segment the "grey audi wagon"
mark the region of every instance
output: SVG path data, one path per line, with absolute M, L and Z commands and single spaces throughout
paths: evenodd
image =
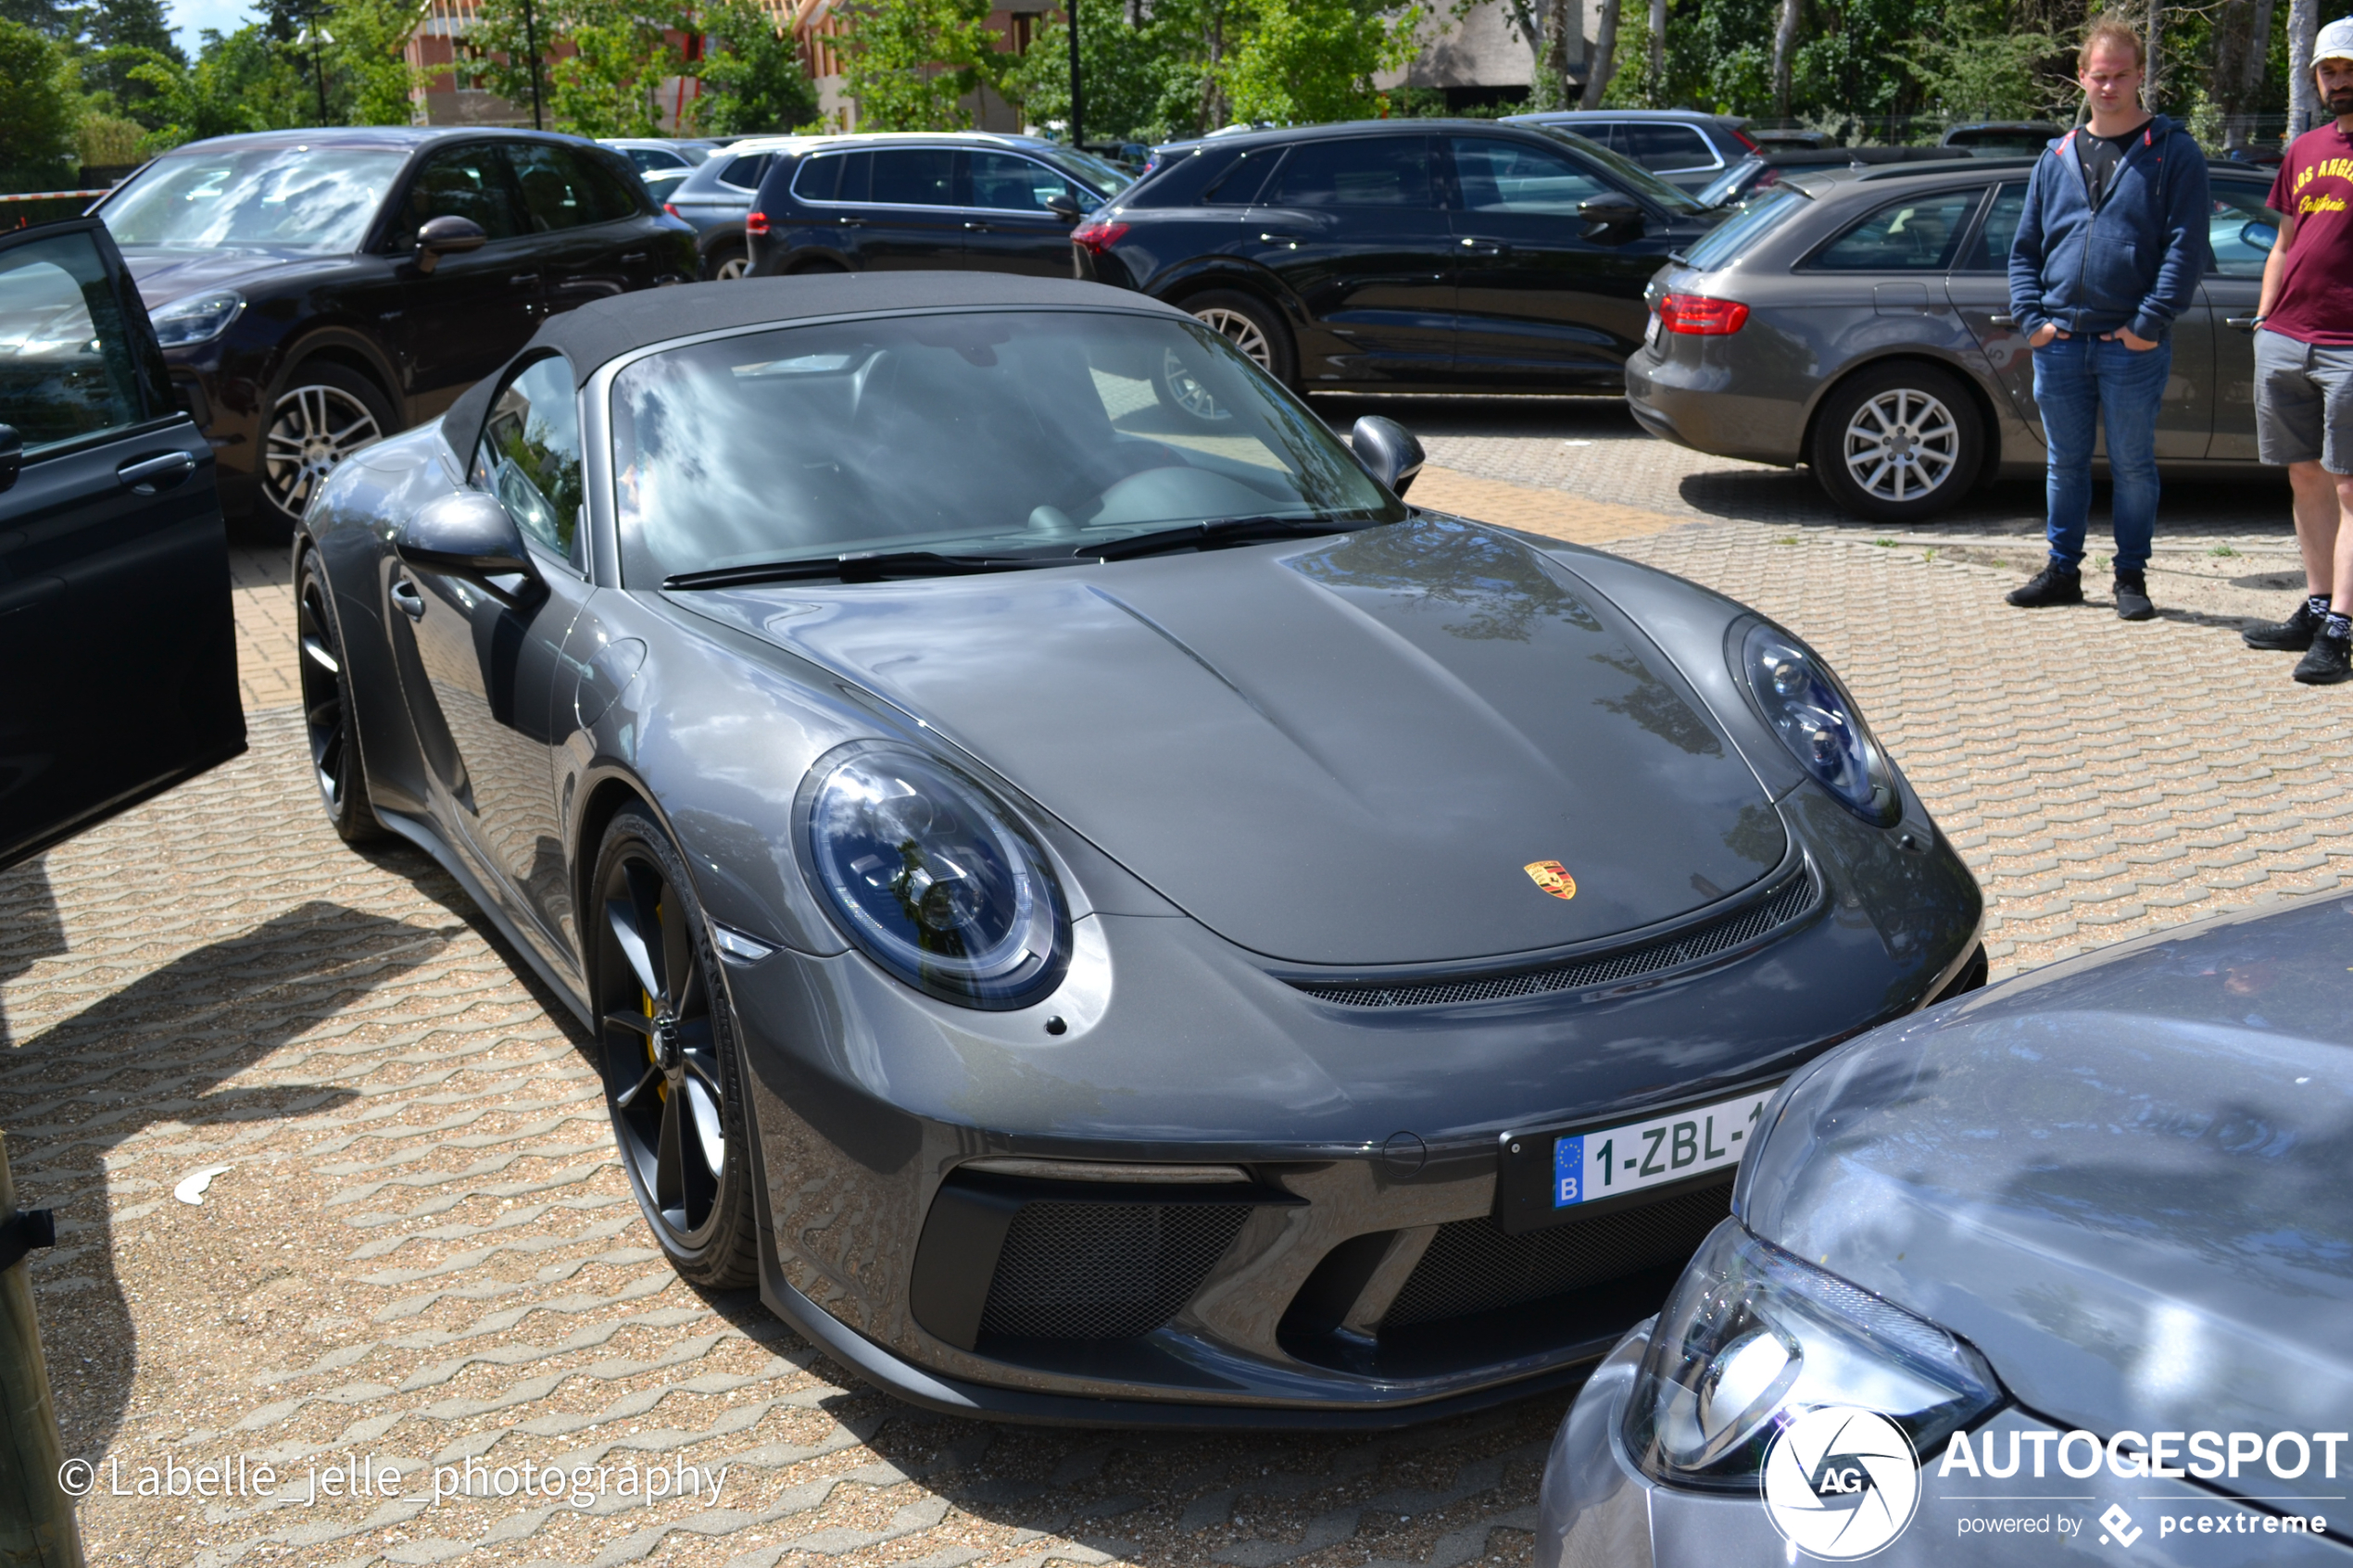
M 2009 316 L 2006 260 L 2023 205 L 2030 160 L 1969 159 L 1966 164 L 1795 172 L 1677 256 L 1649 282 L 1646 341 L 1626 365 L 1629 406 L 1649 432 L 1707 453 L 1810 469 L 1834 502 L 1857 516 L 1894 523 L 1924 519 L 1950 508 L 1987 477 L 2040 471 L 2045 455 L 2027 339 Z M 2156 452 L 2166 473 L 2250 473 L 2255 464 L 2252 324 L 2261 275 L 2280 219 L 2265 207 L 2268 181 L 2218 165 L 2211 170 L 2208 232 L 2213 258 L 2196 303 L 2174 327 L 2173 370 L 2160 411 Z

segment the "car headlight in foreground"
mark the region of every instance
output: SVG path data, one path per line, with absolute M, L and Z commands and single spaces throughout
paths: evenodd
M 1760 624 L 1749 631 L 1743 645 L 1742 671 L 1763 717 L 1806 771 L 1859 816 L 1880 827 L 1891 824 L 1901 812 L 1891 770 L 1844 687 L 1813 651 L 1778 628 Z
M 217 290 L 172 301 L 150 312 L 150 319 L 159 342 L 166 348 L 193 345 L 212 340 L 227 330 L 242 309 L 245 302 L 242 295 L 234 290 Z
M 1856 1406 L 1883 1413 L 1904 1429 L 1918 1451 L 1931 1451 L 2004 1399 L 1991 1370 L 1974 1349 L 1942 1329 L 1753 1237 L 1735 1219 L 1720 1223 L 1701 1248 L 1658 1319 L 1626 1411 L 1626 1448 L 1646 1474 L 1662 1482 L 1705 1489 L 1754 1491 L 1773 1436 L 1805 1411 L 1827 1405 Z
M 819 759 L 802 790 L 801 815 L 817 885 L 843 933 L 874 960 L 902 981 L 948 1001 L 991 1010 L 1023 1007 L 1054 988 L 1068 960 L 1068 916 L 1063 894 L 1041 851 L 978 784 L 914 749 L 874 743 L 848 747 Z

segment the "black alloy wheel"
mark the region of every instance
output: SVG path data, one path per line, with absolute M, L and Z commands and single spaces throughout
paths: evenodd
M 1982 477 L 1985 449 L 1982 423 L 1975 402 L 1955 374 L 1933 366 L 1906 361 L 1863 370 L 1834 388 L 1822 403 L 1816 420 L 1810 458 L 1817 481 L 1842 509 L 1869 521 L 1893 523 L 1919 521 L 1943 512 L 1965 498 Z
M 331 825 L 345 842 L 356 844 L 380 839 L 387 834 L 374 814 L 354 721 L 352 689 L 332 607 L 332 595 L 322 563 L 314 550 L 305 550 L 297 576 L 298 679 L 314 774 Z
M 735 1036 L 719 975 L 683 860 L 649 811 L 635 804 L 619 811 L 604 835 L 596 870 L 594 988 L 605 1090 L 623 1166 L 641 1210 L 675 1271 L 691 1284 L 710 1288 L 736 1288 L 754 1283 L 757 1258 L 746 1115 Z
M 296 367 L 272 398 L 263 434 L 258 521 L 274 543 L 288 540 L 326 476 L 352 455 L 397 432 L 398 420 L 384 393 L 366 376 L 343 365 L 313 358 Z
M 1237 290 L 1210 290 L 1183 298 L 1179 307 L 1231 342 L 1247 358 L 1286 385 L 1295 384 L 1297 373 L 1295 350 L 1291 336 L 1278 311 L 1254 295 Z

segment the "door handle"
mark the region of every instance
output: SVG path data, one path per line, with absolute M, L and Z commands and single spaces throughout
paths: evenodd
M 183 451 L 175 451 L 147 458 L 127 461 L 118 468 L 118 480 L 124 487 L 152 489 L 162 483 L 178 482 L 196 468 L 196 458 Z
M 835 222 L 841 227 L 856 227 L 862 226 L 864 221 L 862 218 L 848 216 L 840 216 L 836 218 Z
M 422 620 L 426 608 L 422 594 L 414 583 L 404 578 L 395 580 L 389 591 L 389 597 L 413 621 Z
M 512 274 L 508 281 L 510 286 L 515 287 L 536 286 L 542 282 L 541 274 L 537 272 Z
M 1466 253 L 1472 256 L 1491 257 L 1503 255 L 1508 247 L 1503 242 L 1466 237 L 1460 242 Z
M 2259 317 L 2226 317 L 2223 323 L 2228 327 L 2250 333 L 2256 330 Z
M 1996 314 L 1989 317 L 1989 323 L 1994 326 L 2006 328 L 2015 328 L 2018 324 L 2014 316 L 2004 314 Z
M 1266 243 L 1297 245 L 1304 236 L 1300 234 L 1285 232 L 1264 232 L 1258 236 L 1262 242 Z
M 623 254 L 619 259 L 623 265 L 646 261 L 648 253 L 641 251 L 639 252 Z
M 987 232 L 990 231 L 990 225 L 983 221 L 968 220 L 962 225 L 964 230 L 970 232 Z

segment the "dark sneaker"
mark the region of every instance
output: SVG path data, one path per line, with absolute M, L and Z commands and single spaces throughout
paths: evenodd
M 2047 565 L 2025 584 L 2006 596 L 2009 605 L 2024 608 L 2037 608 L 2082 603 L 2083 598 L 2080 571 L 2054 563 Z
M 2148 595 L 2144 572 L 2136 570 L 2120 570 L 2116 572 L 2113 594 L 2116 612 L 2120 619 L 2131 621 L 2144 621 L 2154 618 L 2155 608 Z
M 2307 651 L 2319 633 L 2325 617 L 2313 615 L 2309 601 L 2299 604 L 2294 613 L 2284 621 L 2258 623 L 2243 631 L 2243 642 L 2251 648 L 2279 651 Z
M 2320 635 L 2313 639 L 2308 651 L 2294 671 L 2294 678 L 2300 683 L 2309 684 L 2333 684 L 2353 679 L 2353 641 Z

